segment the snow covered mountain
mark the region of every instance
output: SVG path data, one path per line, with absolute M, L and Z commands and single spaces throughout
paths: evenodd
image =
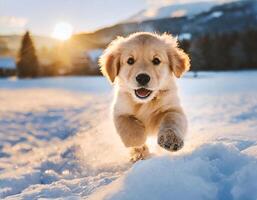
M 207 11 L 212 7 L 221 3 L 222 2 L 216 1 L 199 1 L 201 2 L 185 3 L 173 3 L 170 5 L 168 5 L 160 7 L 151 7 L 148 9 L 141 11 L 127 20 L 129 22 L 137 21 L 138 22 L 148 20 L 152 20 L 157 19 L 174 17 L 191 16 L 198 14 L 202 12 Z
M 174 17 L 151 19 L 135 22 L 125 22 L 101 29 L 95 32 L 87 34 L 81 34 L 74 36 L 74 40 L 80 44 L 84 45 L 89 48 L 100 48 L 105 46 L 113 39 L 118 35 L 127 35 L 133 32 L 142 31 L 169 32 L 173 34 L 178 35 L 186 33 L 195 36 L 206 34 L 212 35 L 212 34 L 233 32 L 234 31 L 240 32 L 244 30 L 251 29 L 255 29 L 257 26 L 257 1 L 247 0 L 243 0 L 217 5 L 211 8 L 207 11 L 202 12 L 199 14 L 188 16 Z

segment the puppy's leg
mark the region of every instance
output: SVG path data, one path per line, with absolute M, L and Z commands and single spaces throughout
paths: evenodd
M 183 147 L 184 143 L 183 139 L 186 133 L 187 127 L 187 120 L 182 110 L 178 110 L 180 111 L 169 112 L 165 114 L 164 115 L 161 121 L 160 127 L 158 135 L 158 144 L 165 149 L 169 151 L 175 151 L 179 150 Z
M 146 138 L 145 128 L 142 122 L 135 118 L 135 117 L 127 115 L 122 115 L 114 118 L 115 126 L 117 130 L 117 131 L 121 138 L 123 142 L 126 147 L 132 147 L 141 146 L 145 144 Z
M 139 160 L 143 160 L 147 158 L 150 154 L 148 147 L 145 145 L 138 147 L 132 147 L 130 150 L 130 161 L 134 163 Z
M 114 118 L 115 126 L 117 131 L 120 136 L 122 141 L 126 147 L 131 147 L 131 151 L 130 153 L 132 162 L 136 162 L 137 160 L 144 159 L 149 153 L 147 146 L 145 145 L 146 137 L 145 128 L 143 123 L 134 117 L 132 116 L 125 115 L 121 115 Z

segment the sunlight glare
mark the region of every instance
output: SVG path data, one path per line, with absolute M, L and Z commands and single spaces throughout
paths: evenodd
M 157 148 L 157 138 L 153 136 L 152 137 L 148 137 L 146 143 L 151 153 L 152 152 L 156 152 Z
M 71 37 L 73 32 L 73 28 L 71 24 L 64 22 L 60 22 L 56 24 L 53 32 L 52 35 L 53 38 L 61 40 L 67 40 Z

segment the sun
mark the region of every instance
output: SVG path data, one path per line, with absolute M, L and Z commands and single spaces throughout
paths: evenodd
M 63 41 L 67 40 L 71 37 L 73 32 L 73 28 L 72 25 L 66 22 L 60 22 L 56 24 L 53 31 L 52 36 L 52 37 L 57 39 L 59 40 L 63 40 Z

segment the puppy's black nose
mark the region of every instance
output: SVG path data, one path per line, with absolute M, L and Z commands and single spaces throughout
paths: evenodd
M 146 74 L 142 73 L 143 74 L 140 74 L 136 76 L 136 80 L 139 84 L 143 86 L 147 84 L 150 80 L 150 76 Z

